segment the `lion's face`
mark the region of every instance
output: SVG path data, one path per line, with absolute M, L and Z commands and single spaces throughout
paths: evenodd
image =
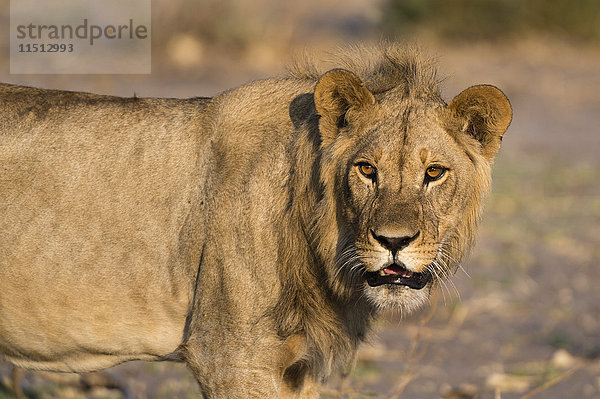
M 327 110 L 320 98 L 319 86 L 315 94 L 316 105 L 321 117 L 321 132 L 336 129 L 336 134 L 324 139 L 325 160 L 330 161 L 334 176 L 329 177 L 336 196 L 336 222 L 338 230 L 334 276 L 345 273 L 354 275 L 364 294 L 376 305 L 382 307 L 399 307 L 409 310 L 424 302 L 434 284 L 450 277 L 471 240 L 480 208 L 481 198 L 488 189 L 491 161 L 501 140 L 486 135 L 480 118 L 471 122 L 461 114 L 463 102 L 446 107 L 444 103 L 402 98 L 399 94 L 389 93 L 376 98 L 359 84 L 354 91 L 364 98 L 355 101 L 361 105 L 352 107 L 352 95 L 344 101 L 349 105 L 342 119 L 326 120 Z M 344 95 L 338 83 L 337 95 Z
M 443 245 L 449 243 L 466 205 L 471 199 L 476 188 L 471 184 L 476 178 L 475 168 L 465 152 L 445 130 L 441 120 L 440 109 L 431 107 L 401 109 L 402 115 L 390 117 L 387 106 L 378 104 L 370 122 L 361 125 L 369 128 L 365 131 L 347 132 L 349 137 L 356 137 L 356 145 L 349 146 L 345 171 L 339 183 L 344 192 L 340 206 L 344 225 L 348 227 L 351 242 L 348 248 L 353 248 L 355 258 L 364 266 L 365 288 L 366 295 L 380 305 L 397 305 L 399 301 L 406 308 L 422 302 L 435 279 L 449 277 L 452 253 Z

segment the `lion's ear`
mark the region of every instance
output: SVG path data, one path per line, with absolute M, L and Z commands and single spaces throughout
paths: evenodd
M 512 120 L 512 109 L 509 101 L 502 91 L 494 86 L 488 85 L 479 85 L 468 88 L 455 97 L 448 106 L 449 110 L 456 116 L 466 120 L 463 130 L 472 136 L 480 142 L 482 146 L 482 153 L 488 160 L 492 160 L 499 149 L 502 137 Z
M 342 69 L 333 69 L 322 76 L 317 83 L 314 92 L 314 101 L 316 110 L 320 117 L 320 129 L 324 139 L 334 139 L 339 129 L 345 122 L 345 117 L 348 110 L 354 107 L 358 108 L 364 106 L 373 104 L 375 100 L 372 93 L 365 87 L 363 83 L 356 75 L 349 71 Z

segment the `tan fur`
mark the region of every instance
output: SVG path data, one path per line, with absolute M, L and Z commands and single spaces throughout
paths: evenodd
M 314 67 L 294 71 L 290 76 L 254 82 L 210 99 L 130 99 L 2 85 L 0 93 L 0 354 L 21 367 L 63 371 L 95 370 L 133 359 L 185 361 L 208 398 L 318 398 L 318 385 L 334 371 L 348 366 L 379 308 L 392 307 L 409 311 L 425 302 L 432 288 L 451 276 L 472 241 L 484 194 L 489 190 L 491 163 L 512 116 L 507 98 L 493 86 L 476 86 L 460 94 L 447 106 L 440 97 L 434 65 L 415 52 L 384 45 L 349 57 L 328 73 L 316 73 Z M 385 266 L 391 255 L 373 236 L 418 236 L 395 256 L 412 272 L 430 271 L 434 278 L 421 290 L 396 285 L 368 286 L 364 276 Z M 424 184 L 424 173 L 431 164 L 448 168 L 442 179 Z M 377 168 L 377 180 L 366 178 L 358 169 L 362 161 Z

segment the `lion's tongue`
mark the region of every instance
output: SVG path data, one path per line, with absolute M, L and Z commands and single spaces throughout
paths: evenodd
M 383 269 L 384 273 L 387 275 L 397 275 L 404 278 L 411 278 L 413 274 L 412 272 L 403 267 L 396 264 L 393 264 Z

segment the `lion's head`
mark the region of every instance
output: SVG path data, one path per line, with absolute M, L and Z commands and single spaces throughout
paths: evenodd
M 319 251 L 327 259 L 329 284 L 340 294 L 359 291 L 378 307 L 399 307 L 409 310 L 425 301 L 432 287 L 452 275 L 472 241 L 481 207 L 482 198 L 489 189 L 493 159 L 512 117 L 511 107 L 505 95 L 494 86 L 474 86 L 464 91 L 447 104 L 441 98 L 434 68 L 415 54 L 387 49 L 374 66 L 332 70 L 322 75 L 316 84 L 314 98 L 321 141 L 320 177 L 324 191 L 314 220 L 313 231 Z

